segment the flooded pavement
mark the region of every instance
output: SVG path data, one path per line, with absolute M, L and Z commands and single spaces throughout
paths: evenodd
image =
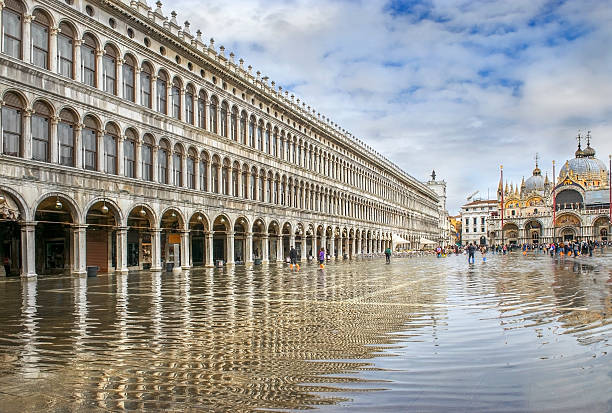
M 612 412 L 612 363 L 610 358 L 612 331 L 612 254 L 553 260 L 545 255 L 488 255 L 486 263 L 467 264 L 465 256 L 401 258 L 386 266 L 383 259 L 332 263 L 323 270 L 306 263 L 298 274 L 283 266 L 194 270 L 173 275 L 143 273 L 92 278 L 40 277 L 36 280 L 8 279 L 0 283 L 0 412 L 35 411 L 47 412 L 144 410 L 149 411 L 292 411 L 310 409 L 335 412 L 376 411 L 555 411 Z

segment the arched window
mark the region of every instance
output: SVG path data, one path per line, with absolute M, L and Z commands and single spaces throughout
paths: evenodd
M 97 87 L 97 78 L 96 57 L 97 43 L 91 34 L 86 34 L 83 39 L 83 42 L 81 46 L 81 65 L 82 81 L 83 83 L 92 87 Z
M 274 188 L 273 192 L 274 200 L 274 204 L 278 204 L 278 196 L 279 184 L 279 180 L 278 176 L 277 176 L 274 181 Z
M 152 86 L 152 70 L 151 66 L 147 63 L 143 63 L 141 67 L 140 78 L 140 104 L 148 108 L 152 108 L 152 98 L 151 94 Z
M 160 183 L 167 184 L 168 182 L 168 168 L 169 156 L 170 150 L 168 142 L 166 140 L 162 140 L 159 147 L 158 152 L 158 169 L 159 167 L 158 179 Z
M 74 167 L 75 165 L 75 126 L 77 122 L 77 117 L 71 110 L 63 109 L 60 113 L 60 119 L 58 123 L 57 130 L 59 145 L 59 163 L 62 165 Z
M 107 45 L 104 49 L 104 55 L 102 59 L 103 74 L 103 88 L 104 92 L 115 95 L 117 94 L 117 63 L 117 56 L 116 51 L 113 46 Z
M 14 58 L 22 59 L 22 25 L 25 8 L 22 2 L 17 0 L 6 0 L 2 9 L 3 48 L 2 52 Z
M 230 191 L 229 182 L 230 165 L 228 160 L 227 159 L 223 161 L 222 174 L 222 179 L 221 177 L 222 185 L 222 193 L 225 195 L 229 195 L 229 189 Z
M 64 22 L 60 24 L 57 36 L 57 50 L 58 72 L 61 75 L 73 79 L 74 77 L 74 43 L 75 33 L 71 26 Z
M 35 10 L 33 14 L 33 19 L 31 23 L 32 60 L 32 64 L 45 69 L 49 69 L 49 41 L 50 19 L 46 13 L 40 10 Z
M 207 125 L 206 120 L 206 106 L 207 96 L 205 92 L 204 91 L 200 91 L 198 98 L 198 127 L 203 128 L 201 129 L 206 129 Z
M 238 139 L 238 124 L 237 126 L 238 118 L 238 109 L 235 107 L 233 107 L 231 112 L 230 127 L 230 137 L 232 140 L 237 141 Z
M 221 136 L 226 137 L 228 136 L 227 120 L 228 112 L 228 104 L 224 101 L 221 106 L 220 114 Z
M 248 135 L 249 141 L 248 145 L 254 148 L 255 146 L 255 122 L 255 117 L 251 116 L 249 120 L 249 126 Z
M 274 157 L 278 157 L 278 131 L 275 127 L 273 134 L 272 141 L 272 153 Z
M 105 171 L 108 174 L 117 174 L 117 164 L 118 160 L 117 158 L 118 140 L 119 132 L 117 128 L 112 124 L 108 124 L 105 129 L 104 139 Z
M 257 128 L 257 148 L 259 151 L 263 151 L 263 121 L 260 120 L 260 121 Z
M 135 67 L 136 63 L 134 58 L 130 55 L 126 55 L 122 67 L 123 98 L 131 102 L 135 102 Z
M 7 93 L 4 97 L 4 103 L 2 107 L 2 122 L 3 144 L 2 153 L 6 155 L 15 156 L 19 156 L 23 153 L 22 146 L 22 117 L 24 104 L 21 98 L 16 93 Z
M 271 195 L 271 187 L 273 178 L 270 172 L 268 175 L 268 178 L 266 184 L 266 202 L 270 203 L 272 202 Z
M 194 115 L 194 89 L 192 85 L 188 85 L 186 89 L 185 96 L 185 114 L 186 118 L 185 121 L 189 124 L 194 125 L 195 118 Z
M 266 127 L 265 133 L 264 146 L 265 152 L 269 154 L 271 153 L 270 130 L 270 126 L 269 123 Z
M 242 173 L 242 189 L 243 197 L 244 199 L 248 199 L 248 191 L 249 173 L 248 166 L 244 165 Z
M 142 173 L 142 179 L 146 181 L 153 181 L 153 148 L 154 142 L 152 137 L 148 134 L 143 137 L 143 143 L 141 147 Z
M 174 148 L 173 157 L 173 182 L 175 186 L 181 187 L 183 186 L 182 173 L 182 166 L 183 150 L 181 146 L 177 144 Z
M 210 121 L 209 119 L 210 125 L 209 130 L 214 133 L 218 133 L 217 124 L 217 109 L 218 101 L 217 99 L 214 95 L 211 99 L 209 107 L 209 115 Z
M 279 150 L 279 156 L 282 160 L 284 158 L 285 152 L 285 148 L 284 150 L 285 144 L 285 140 L 283 135 L 281 134 Z
M 84 169 L 93 171 L 97 170 L 98 158 L 97 133 L 100 128 L 98 122 L 92 116 L 86 116 L 83 122 L 84 126 L 81 133 L 83 150 L 83 155 Z
M 50 107 L 45 103 L 40 101 L 36 101 L 33 107 L 34 111 L 31 118 L 32 146 L 32 159 L 40 161 L 49 162 L 50 152 L 50 121 L 52 114 Z
M 170 97 L 171 101 L 172 113 L 172 117 L 176 119 L 181 120 L 181 98 L 180 98 L 182 86 L 179 79 L 175 78 L 173 79 Z
M 136 148 L 137 134 L 131 129 L 127 129 L 125 139 L 123 143 L 124 149 L 124 173 L 126 177 L 133 178 L 135 177 L 136 153 Z
M 187 187 L 190 189 L 195 189 L 195 174 L 196 158 L 196 154 L 192 149 L 188 152 L 188 156 L 186 161 Z
M 160 71 L 157 78 L 156 87 L 156 107 L 158 112 L 163 114 L 167 114 L 167 89 L 168 77 L 164 71 Z
M 199 168 L 200 166 L 200 189 L 204 191 L 208 191 L 209 189 L 207 184 L 208 180 L 208 171 L 209 161 L 208 156 L 204 151 L 201 155 L 200 163 Z
M 246 144 L 247 119 L 247 115 L 245 111 L 241 111 L 240 124 L 240 143 L 245 144 Z

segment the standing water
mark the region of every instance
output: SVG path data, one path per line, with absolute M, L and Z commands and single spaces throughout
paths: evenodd
M 552 411 L 612 412 L 612 364 L 610 360 L 612 274 L 609 255 L 597 253 L 594 257 L 553 259 L 544 254 L 489 256 L 487 261 L 469 265 L 465 256 L 398 258 L 386 265 L 383 259 L 335 262 L 320 270 L 316 264 L 305 264 L 298 273 L 283 265 L 197 270 L 175 274 L 141 273 L 80 278 L 42 276 L 35 280 L 8 279 L 0 283 L 0 411 L 110 411 L 127 410 L 204 411 L 299 410 L 315 408 L 330 412 L 382 411 Z

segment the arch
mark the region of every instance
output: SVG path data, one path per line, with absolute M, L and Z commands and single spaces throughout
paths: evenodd
M 15 204 L 18 209 L 19 214 L 21 219 L 27 221 L 31 221 L 33 218 L 31 211 L 22 195 L 16 191 L 8 187 L 4 186 L 0 186 L 0 195 L 6 195 L 8 194 Z M 11 205 L 7 205 L 8 208 L 11 209 Z M 5 202 L 1 202 L 0 205 Z
M 71 214 L 71 223 L 76 224 L 82 223 L 82 218 L 83 216 L 77 204 L 74 199 L 70 196 L 64 193 L 58 192 L 48 192 L 38 197 L 34 204 L 33 212 L 32 216 L 36 219 L 35 214 L 39 207 L 44 206 L 43 202 L 50 200 L 54 201 L 50 205 L 56 207 L 52 204 L 55 204 L 56 199 L 59 199 L 62 204 L 62 208 L 55 208 L 59 211 L 65 211 Z
M 145 203 L 134 203 L 128 208 L 129 213 L 125 217 L 125 222 L 122 223 L 122 226 L 130 226 L 129 220 L 131 216 L 137 214 L 141 219 L 146 218 L 149 222 L 150 227 L 154 227 L 158 221 L 158 218 L 153 208 L 149 204 Z
M 280 235 L 280 225 L 278 221 L 279 220 L 273 219 L 268 224 L 268 233 L 271 234 L 276 235 Z
M 113 213 L 117 225 L 123 225 L 127 220 L 118 204 L 114 200 L 107 198 L 99 197 L 95 197 L 88 202 L 83 209 L 83 216 L 86 217 L 90 210 L 98 205 L 96 204 L 102 204 L 108 207 L 109 212 Z
M 173 224 L 174 222 L 178 222 L 178 229 L 184 229 L 185 225 L 185 217 L 183 213 L 180 209 L 175 207 L 169 206 L 164 209 L 160 214 L 160 219 L 157 227 L 164 228 L 164 222 L 166 219 L 167 223 Z

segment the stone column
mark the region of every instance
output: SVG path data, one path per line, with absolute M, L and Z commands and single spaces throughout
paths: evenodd
M 122 274 L 128 274 L 127 259 L 127 227 L 118 227 L 116 230 L 117 234 L 116 251 L 117 264 L 116 271 Z
M 23 135 L 23 145 L 22 152 L 25 159 L 32 159 L 32 145 L 31 124 L 31 120 L 32 110 L 27 109 L 23 111 L 23 123 L 22 127 Z
M 123 73 L 122 66 L 125 62 L 122 58 L 118 57 L 117 58 L 115 63 L 116 81 L 116 94 L 119 98 L 123 98 L 124 95 L 123 90 Z
M 227 250 L 226 264 L 231 265 L 235 263 L 234 258 L 234 232 L 230 230 L 227 234 L 226 243 L 226 252 Z
M 245 255 L 244 260 L 245 264 L 252 264 L 253 262 L 253 236 L 252 232 L 248 232 L 246 233 L 245 246 Z
M 99 90 L 103 90 L 103 75 L 102 58 L 104 54 L 104 50 L 97 50 L 95 54 L 96 76 L 96 86 Z
M 75 137 L 74 142 L 74 147 L 75 167 L 78 169 L 83 169 L 84 165 L 83 160 L 82 137 L 82 132 L 83 124 L 76 124 L 74 128 Z
M 296 241 L 295 234 L 291 234 L 290 236 L 289 245 L 289 250 L 293 247 L 295 247 Z
M 208 267 L 212 267 L 214 266 L 213 259 L 213 234 L 214 233 L 210 232 L 206 234 L 206 247 L 205 266 Z
M 152 258 L 151 271 L 162 271 L 161 264 L 161 228 L 153 228 L 151 236 L 152 246 Z
M 142 179 L 142 161 L 141 157 L 142 153 L 142 142 L 143 144 L 142 138 L 137 139 L 137 140 L 135 144 L 135 178 L 138 179 Z
M 21 247 L 22 269 L 21 277 L 36 277 L 35 256 L 35 236 L 36 222 L 25 222 L 21 224 Z
M 306 247 L 306 242 L 307 240 L 305 235 L 302 235 L 301 240 L 301 254 L 300 261 L 305 262 L 303 261 L 307 261 L 307 257 L 306 256 L 307 252 Z
M 352 237 L 354 238 L 350 239 L 350 259 L 352 259 L 355 257 L 356 251 L 356 238 Z
M 123 135 L 119 135 L 117 141 L 117 175 L 122 176 L 126 175 L 125 174 L 125 170 L 124 149 L 124 142 L 127 136 Z
M 58 128 L 58 124 L 61 119 L 57 116 L 53 116 L 50 120 L 50 132 L 49 147 L 50 163 L 59 164 L 59 151 Z
M 268 263 L 269 261 L 269 237 L 266 233 L 262 238 L 262 263 Z
M 336 257 L 335 252 L 335 238 L 332 234 L 332 236 L 330 239 L 330 249 L 331 257 L 334 258 Z
M 183 121 L 186 121 L 186 117 L 185 96 L 185 90 L 186 89 L 182 88 L 179 91 L 179 103 L 180 107 L 179 114 L 179 119 Z
M 33 19 L 33 15 L 25 14 L 23 17 L 23 30 L 22 47 L 23 61 L 27 63 L 32 63 L 31 54 L 31 23 Z
M 187 180 L 187 161 L 186 163 L 187 158 L 185 153 L 184 152 L 181 156 L 181 183 L 183 184 L 180 186 L 185 188 L 188 187 Z
M 103 130 L 98 130 L 96 131 L 97 153 L 97 168 L 98 172 L 104 172 L 105 167 L 104 166 L 104 135 Z
M 283 239 L 282 234 L 277 236 L 277 263 L 283 263 L 284 259 L 283 248 Z
M 79 82 L 81 81 L 81 75 L 82 77 L 81 68 L 81 61 L 82 57 L 81 52 L 81 46 L 84 40 L 78 39 L 73 39 L 74 51 L 74 79 Z
M 361 256 L 362 254 L 362 238 L 360 237 L 356 239 L 357 243 L 357 255 Z
M 200 161 L 199 154 L 196 154 L 196 155 L 194 159 L 194 189 L 197 190 L 201 190 L 200 185 Z
M 73 274 L 77 276 L 82 276 L 86 275 L 86 231 L 87 225 L 75 225 L 71 227 L 72 239 L 73 257 L 72 270 Z
M 57 73 L 57 63 L 58 59 L 57 52 L 57 41 L 58 27 L 51 27 L 49 31 L 49 51 L 48 49 L 49 57 L 49 70 L 53 73 Z
M 321 247 L 324 248 L 326 255 L 328 252 L 326 245 L 326 236 L 324 235 L 322 235 L 320 240 L 320 244 L 319 251 Z M 316 253 L 318 254 L 318 252 Z M 318 257 L 318 255 L 316 256 Z
M 157 145 L 153 146 L 152 155 L 152 176 L 153 182 L 158 182 L 159 173 L 158 168 L 159 168 L 158 159 L 158 153 L 159 147 L 160 146 Z
M 184 230 L 181 234 L 181 268 L 184 270 L 191 268 L 191 263 L 190 242 L 190 236 L 189 238 L 190 230 Z
M 141 67 L 139 66 L 135 66 L 134 69 L 134 103 L 138 104 L 143 105 L 143 102 L 141 102 L 141 90 L 140 79 Z
M 158 106 L 157 105 L 157 82 L 156 82 L 158 78 L 156 75 L 151 75 L 151 109 L 158 112 L 160 111 Z
M 211 174 L 212 170 L 212 159 L 210 159 L 210 161 L 206 163 L 207 174 L 206 172 L 207 186 L 207 191 L 210 192 L 214 192 L 212 186 L 212 178 Z

